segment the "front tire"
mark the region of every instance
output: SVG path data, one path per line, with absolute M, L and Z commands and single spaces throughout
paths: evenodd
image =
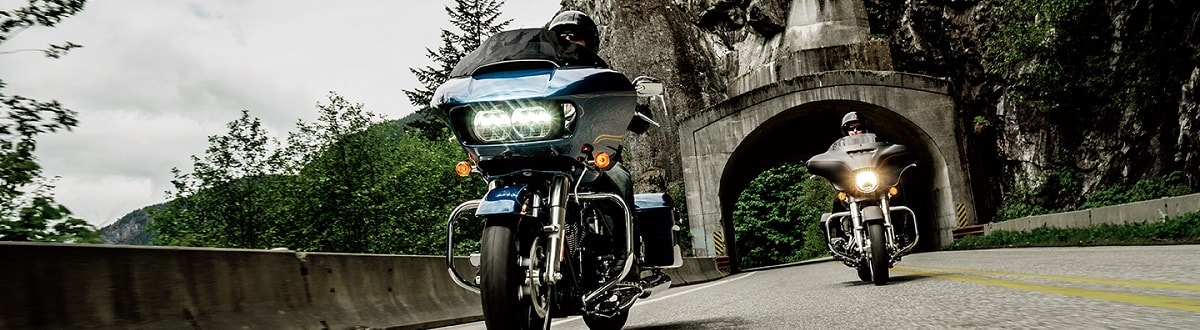
M 876 222 L 868 224 L 868 235 L 870 242 L 870 249 L 871 253 L 869 262 L 873 283 L 877 286 L 886 285 L 889 279 L 889 256 L 887 252 L 886 243 L 884 236 L 883 224 Z
M 529 250 L 529 248 L 522 249 L 513 228 L 497 225 L 484 227 L 481 244 L 480 287 L 483 315 L 488 329 L 542 329 L 545 319 L 539 316 L 533 306 L 533 298 L 522 295 L 522 287 L 526 281 L 525 271 L 520 266 L 521 250 Z
M 871 267 L 866 264 L 861 264 L 856 268 L 859 279 L 864 282 L 871 283 L 872 281 L 872 276 Z
M 610 318 L 608 318 L 591 314 L 584 314 L 583 317 L 584 322 L 590 330 L 621 330 L 627 321 L 630 311 L 629 307 Z

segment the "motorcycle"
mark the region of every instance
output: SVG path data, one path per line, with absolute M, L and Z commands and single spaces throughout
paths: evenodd
M 899 193 L 900 179 L 904 171 L 916 165 L 915 155 L 906 146 L 882 141 L 873 133 L 864 133 L 844 137 L 835 142 L 827 152 L 814 156 L 805 162 L 810 173 L 824 178 L 830 182 L 837 194 L 836 206 L 846 211 L 824 213 L 819 223 L 826 236 L 827 247 L 835 259 L 842 261 L 846 266 L 856 269 L 860 280 L 878 285 L 886 285 L 889 279 L 889 269 L 904 256 L 911 253 L 919 238 L 915 211 L 905 206 L 892 205 L 893 200 Z
M 589 49 L 562 43 L 552 31 L 534 28 L 503 31 L 490 37 L 453 67 L 450 79 L 436 89 L 433 100 L 470 159 L 455 166 L 458 175 L 480 174 L 489 189 L 482 198 L 460 203 L 449 215 L 447 261 L 452 281 L 462 287 L 480 294 L 484 319 L 488 329 L 548 329 L 552 318 L 580 315 L 590 329 L 619 329 L 624 326 L 635 301 L 671 284 L 671 278 L 662 270 L 682 266 L 681 250 L 674 238 L 679 215 L 669 195 L 661 193 L 632 194 L 628 174 L 621 169 L 621 143 L 627 131 L 640 133 L 657 124 L 650 118 L 647 104 L 665 101 L 664 86 L 658 79 L 643 76 L 630 81 L 624 74 L 606 67 Z M 480 252 L 471 254 L 470 264 L 477 268 L 474 280 L 465 279 L 455 266 L 455 226 L 470 209 L 483 223 Z

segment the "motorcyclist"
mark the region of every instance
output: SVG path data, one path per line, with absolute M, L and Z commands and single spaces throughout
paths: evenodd
M 576 10 L 571 10 L 558 13 L 548 24 L 548 29 L 555 32 L 559 37 L 566 48 L 566 52 L 571 53 L 576 51 L 577 47 L 581 47 L 587 50 L 578 52 L 579 63 L 569 63 L 575 65 L 588 65 L 607 68 L 608 64 L 596 54 L 599 50 L 600 45 L 599 30 L 593 19 L 584 13 Z
M 867 132 L 867 119 L 854 111 L 843 114 L 841 121 L 840 128 L 843 137 L 833 142 L 828 149 L 832 150 L 849 143 L 849 140 L 854 139 L 856 136 Z M 843 235 L 842 228 L 831 228 L 835 231 L 835 235 L 834 241 L 829 242 L 835 246 L 839 246 L 845 242 L 840 236 Z M 833 213 L 846 211 L 847 207 L 840 201 L 834 199 L 833 206 Z M 823 233 L 827 231 L 826 224 L 828 219 L 823 217 L 819 224 L 820 229 Z
M 841 126 L 843 133 L 847 136 L 856 135 L 864 133 L 867 133 L 867 120 L 861 116 L 856 112 L 852 111 L 845 114 L 842 119 Z
M 581 47 L 587 51 L 578 51 L 578 56 L 583 63 L 573 63 L 580 65 L 589 65 L 608 68 L 608 64 L 595 53 L 599 49 L 600 43 L 597 26 L 592 18 L 582 12 L 574 10 L 568 10 L 555 15 L 548 24 L 548 29 L 555 32 L 561 39 L 560 41 L 566 46 L 568 52 L 575 51 Z M 631 176 L 620 161 L 615 161 L 611 168 L 604 173 L 610 178 L 612 185 L 624 199 L 630 212 L 634 212 L 634 196 Z

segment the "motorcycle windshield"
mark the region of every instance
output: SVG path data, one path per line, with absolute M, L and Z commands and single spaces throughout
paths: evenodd
M 508 63 L 537 61 L 536 62 L 552 63 L 557 66 L 583 66 L 607 68 L 607 64 L 597 55 L 589 49 L 558 37 L 554 31 L 538 28 L 527 28 L 499 32 L 486 40 L 475 50 L 463 57 L 450 73 L 451 78 L 475 75 L 479 73 L 504 70 L 495 67 Z
M 880 140 L 875 134 L 865 133 L 857 135 L 844 137 L 835 142 L 827 152 L 812 157 L 805 163 L 811 173 L 828 179 L 838 190 L 845 190 L 853 185 L 853 173 L 858 170 L 872 167 L 879 174 L 881 185 L 886 187 L 896 185 L 902 170 L 915 162 L 915 155 L 904 145 L 894 144 Z

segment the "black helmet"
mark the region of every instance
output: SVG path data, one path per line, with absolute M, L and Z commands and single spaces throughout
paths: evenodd
M 865 117 L 860 116 L 857 112 L 852 111 L 845 114 L 841 121 L 841 130 L 844 136 L 849 129 L 851 123 L 857 123 L 862 126 L 863 132 L 866 132 L 866 126 L 868 123 Z
M 549 29 L 559 33 L 563 30 L 570 29 L 576 36 L 576 38 L 582 38 L 590 49 L 594 51 L 598 51 L 600 44 L 597 27 L 594 21 L 587 15 L 579 11 L 571 10 L 559 13 L 549 23 Z

